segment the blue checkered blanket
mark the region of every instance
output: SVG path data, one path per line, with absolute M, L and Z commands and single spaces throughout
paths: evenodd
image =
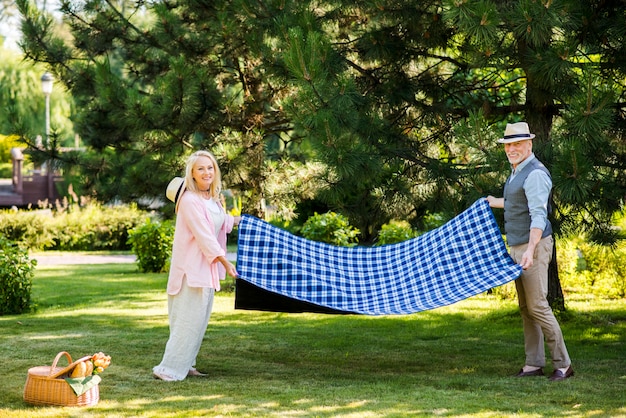
M 240 278 L 266 290 L 299 300 L 342 311 L 372 315 L 407 314 L 442 307 L 481 293 L 515 279 L 521 274 L 521 267 L 513 262 L 507 251 L 495 218 L 485 199 L 480 199 L 465 211 L 442 226 L 418 237 L 398 244 L 375 247 L 340 247 L 304 239 L 251 216 L 244 214 L 239 228 L 237 268 Z

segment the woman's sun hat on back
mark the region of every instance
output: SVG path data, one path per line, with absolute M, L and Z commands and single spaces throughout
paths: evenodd
M 166 197 L 171 201 L 175 203 L 175 211 L 178 212 L 178 206 L 182 195 L 186 189 L 186 182 L 184 178 L 180 177 L 174 177 L 170 182 L 167 187 L 166 192 Z

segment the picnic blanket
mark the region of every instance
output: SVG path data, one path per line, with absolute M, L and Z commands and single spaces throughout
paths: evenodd
M 239 225 L 237 267 L 239 278 L 262 289 L 295 299 L 335 310 L 369 315 L 408 314 L 445 306 L 478 294 L 516 279 L 523 271 L 509 256 L 494 215 L 485 199 L 480 199 L 466 210 L 442 226 L 416 238 L 396 244 L 374 247 L 340 247 L 304 239 L 249 215 L 244 215 Z

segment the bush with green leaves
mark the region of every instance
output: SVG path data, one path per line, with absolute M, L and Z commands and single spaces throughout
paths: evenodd
M 305 238 L 315 241 L 328 243 L 333 245 L 350 247 L 358 244 L 358 236 L 361 232 L 356 228 L 352 227 L 346 217 L 340 214 L 333 212 L 328 212 L 324 214 L 315 213 L 314 216 L 309 217 L 301 229 L 301 235 Z
M 626 298 L 626 246 L 623 242 L 611 247 L 590 243 L 579 237 L 570 239 L 557 241 L 559 272 L 563 290 L 574 289 L 581 289 L 586 293 L 617 298 Z
M 397 243 L 405 241 L 416 237 L 417 235 L 410 225 L 407 221 L 401 221 L 393 220 L 388 223 L 383 225 L 379 233 L 376 245 L 384 245 Z
M 0 134 L 0 163 L 8 163 L 9 166 L 11 166 L 11 175 L 12 173 L 12 167 L 11 150 L 14 148 L 19 148 L 23 147 L 23 144 L 19 142 L 19 135 L 7 135 Z M 2 178 L 9 178 L 12 176 L 10 175 Z
M 0 161 L 0 178 L 11 178 L 13 174 L 13 172 L 12 163 L 1 163 Z
M 3 210 L 0 216 L 0 235 L 10 241 L 24 248 L 35 250 L 40 250 L 54 246 L 54 240 L 53 215 L 51 209 L 41 210 L 28 211 L 22 210 Z
M 0 315 L 19 314 L 30 311 L 32 307 L 31 296 L 32 281 L 36 264 L 36 260 L 29 260 L 28 253 L 25 249 L 21 248 L 4 237 L 0 236 Z
M 143 222 L 150 214 L 139 209 L 134 205 L 121 205 L 107 206 L 95 203 L 88 203 L 81 206 L 77 205 L 58 204 L 54 209 L 22 210 L 3 210 L 0 217 L 0 234 L 11 241 L 31 250 L 99 251 L 104 250 L 129 250 L 128 237 L 128 231 Z
M 83 206 L 73 205 L 64 210 L 57 210 L 53 223 L 54 231 L 54 245 L 48 248 L 55 250 L 81 251 L 116 250 L 130 250 L 128 242 L 129 235 L 128 231 L 144 222 L 149 214 L 138 209 L 136 205 L 116 205 L 108 206 L 95 203 L 90 203 Z
M 143 224 L 130 230 L 128 242 L 132 247 L 132 251 L 137 257 L 139 268 L 143 272 L 162 272 L 167 270 L 167 265 L 171 255 L 171 250 L 173 242 L 174 228 L 173 222 L 168 220 L 161 222 L 152 220 L 148 217 Z

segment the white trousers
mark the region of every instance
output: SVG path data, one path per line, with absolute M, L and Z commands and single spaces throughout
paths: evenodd
M 161 363 L 152 369 L 156 373 L 170 376 L 176 380 L 184 380 L 191 368 L 195 367 L 196 360 L 210 317 L 213 305 L 214 295 L 214 288 L 208 288 L 188 287 L 186 278 L 184 278 L 180 292 L 175 295 L 168 295 L 168 309 L 170 334 Z

